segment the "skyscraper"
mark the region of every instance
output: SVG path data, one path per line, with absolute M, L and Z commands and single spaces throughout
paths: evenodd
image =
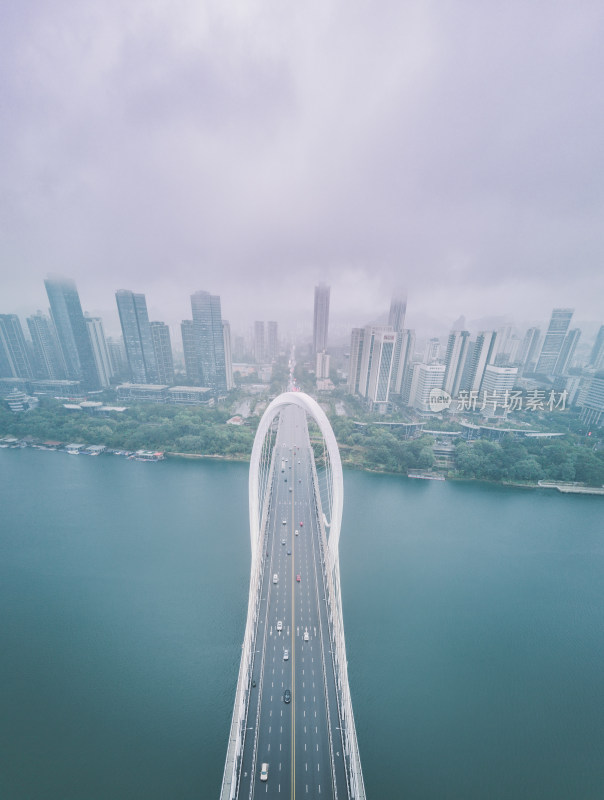
M 391 393 L 399 395 L 403 392 L 403 388 L 408 377 L 413 359 L 415 346 L 415 330 L 404 329 L 396 333 L 396 342 L 393 363 L 391 381 Z
M 109 387 L 113 371 L 105 338 L 103 326 L 101 318 L 95 317 L 85 317 L 96 367 L 101 387 Z
M 315 354 L 318 352 L 322 352 L 327 349 L 329 317 L 330 287 L 322 283 L 315 287 L 314 300 L 313 348 Z
M 269 321 L 267 324 L 267 356 L 270 361 L 276 360 L 279 352 L 278 335 L 278 326 L 276 321 Z
M 0 314 L 0 377 L 33 379 L 33 372 L 28 353 L 25 339 L 20 321 L 16 314 Z
M 264 363 L 266 359 L 265 350 L 265 326 L 263 321 L 255 321 L 254 326 L 254 356 L 256 363 L 260 364 Z
M 158 321 L 154 321 L 150 323 L 151 334 L 155 358 L 157 365 L 158 383 L 170 385 L 174 383 L 174 369 L 173 356 L 169 328 L 164 322 Z
M 518 357 L 518 361 L 523 372 L 529 373 L 533 372 L 536 365 L 537 356 L 540 338 L 540 331 L 537 327 L 532 327 L 527 330 L 520 349 Z
M 51 319 L 40 311 L 26 319 L 33 344 L 37 376 L 43 379 L 60 380 L 66 378 L 66 368 L 54 325 Z
M 86 389 L 98 389 L 100 384 L 88 331 L 75 282 L 70 279 L 55 276 L 45 279 L 45 286 L 49 300 L 51 313 L 66 367 L 67 377 L 72 380 L 81 380 Z
M 181 330 L 185 368 L 188 382 L 192 385 L 201 385 L 199 367 L 199 362 L 195 342 L 195 337 L 194 324 L 192 320 L 184 320 L 181 324 Z
M 588 365 L 594 369 L 599 370 L 604 368 L 604 325 L 602 325 L 599 330 L 590 355 Z
M 388 326 L 375 327 L 369 326 L 363 329 L 352 329 L 351 350 L 349 365 L 348 391 L 366 397 L 372 407 L 384 408 L 389 401 L 389 397 L 396 340 L 398 335 Z
M 567 374 L 568 370 L 572 365 L 572 361 L 581 333 L 580 329 L 576 328 L 569 331 L 565 338 L 553 371 L 554 375 L 559 376 Z
M 222 320 L 225 361 L 226 387 L 229 391 L 234 388 L 232 361 L 231 332 L 230 324 L 227 320 Z
M 212 295 L 205 291 L 198 291 L 191 296 L 196 354 L 198 359 L 201 383 L 218 393 L 227 391 L 224 339 L 222 323 L 220 297 Z
M 365 328 L 352 328 L 349 362 L 347 388 L 349 393 L 354 394 L 359 393 L 360 375 L 360 370 L 365 332 Z
M 463 372 L 468 351 L 468 347 L 470 335 L 468 331 L 452 331 L 449 336 L 445 358 L 445 374 L 442 388 L 453 397 L 457 396 L 460 388 Z
M 117 290 L 116 298 L 127 358 L 130 369 L 132 382 L 140 384 L 152 384 L 158 382 L 158 373 L 146 303 L 145 295 L 134 293 L 128 290 Z
M 430 392 L 435 388 L 441 389 L 442 387 L 446 367 L 442 364 L 435 364 L 417 363 L 413 369 L 413 375 L 410 388 L 408 404 L 420 411 L 425 412 L 431 411 L 430 404 Z
M 390 307 L 388 325 L 396 332 L 401 332 L 404 328 L 406 309 L 406 298 L 404 293 L 400 292 L 393 295 Z
M 553 310 L 547 333 L 545 337 L 536 368 L 536 373 L 544 375 L 552 375 L 559 355 L 575 309 L 563 308 L 559 308 Z
M 464 371 L 463 377 L 459 389 L 479 392 L 480 390 L 486 366 L 493 363 L 497 347 L 497 333 L 494 331 L 481 331 L 472 346 L 471 357 L 469 348 L 467 359 L 470 359 L 467 365 L 468 369 Z

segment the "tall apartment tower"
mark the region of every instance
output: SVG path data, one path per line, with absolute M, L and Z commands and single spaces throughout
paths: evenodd
M 388 324 L 395 332 L 399 332 L 403 331 L 404 327 L 406 311 L 406 306 L 407 302 L 404 293 L 396 293 L 392 298 L 390 307 Z
M 572 360 L 581 335 L 581 330 L 577 328 L 569 331 L 565 338 L 554 368 L 553 375 L 560 376 L 567 374 L 568 370 L 572 364 Z
M 590 355 L 588 366 L 597 370 L 604 369 L 604 325 L 602 325 L 599 330 Z
M 430 411 L 430 393 L 434 388 L 442 389 L 446 366 L 442 364 L 433 364 L 419 363 L 414 365 L 409 394 L 408 404 L 419 411 L 426 412 Z
M 127 380 L 129 376 L 129 369 L 122 337 L 117 338 L 106 337 L 106 342 L 111 364 L 113 375 L 120 380 Z
M 116 298 L 127 358 L 130 369 L 132 382 L 140 384 L 152 384 L 158 382 L 157 364 L 154 352 L 145 296 L 128 290 L 117 290 Z
M 110 386 L 110 380 L 113 375 L 113 371 L 104 333 L 102 321 L 100 317 L 90 317 L 86 316 L 85 318 L 91 343 L 94 358 L 99 380 L 100 386 L 106 388 Z
M 330 294 L 330 287 L 322 283 L 315 287 L 314 298 L 313 348 L 315 354 L 319 352 L 327 350 L 329 314 Z
M 347 388 L 348 392 L 352 394 L 359 394 L 360 375 L 360 371 L 363 348 L 365 332 L 365 328 L 352 328 L 349 362 Z
M 62 352 L 68 379 L 82 381 L 84 387 L 90 390 L 99 388 L 100 383 L 88 330 L 81 306 L 79 295 L 74 280 L 53 276 L 44 280 L 50 306 L 51 314 Z
M 181 330 L 185 368 L 188 382 L 192 385 L 201 385 L 199 366 L 199 362 L 196 349 L 194 325 L 193 320 L 183 320 L 181 324 Z
M 424 357 L 424 362 L 428 364 L 432 363 L 439 360 L 440 356 L 440 339 L 436 338 L 432 338 L 427 342 Z
M 483 379 L 486 366 L 493 363 L 497 349 L 497 333 L 494 331 L 481 331 L 473 344 L 471 355 L 468 351 L 469 361 L 462 377 L 460 389 L 479 392 Z
M 226 387 L 229 392 L 234 387 L 232 360 L 231 333 L 230 324 L 227 320 L 222 320 L 223 334 L 223 338 L 225 358 Z
M 266 362 L 265 339 L 265 325 L 263 321 L 256 321 L 254 324 L 254 356 L 256 364 L 262 364 Z
M 199 291 L 191 295 L 192 312 L 196 353 L 198 360 L 201 383 L 218 393 L 227 391 L 227 386 L 223 329 L 222 325 L 220 297 L 212 295 L 205 291 Z
M 540 328 L 532 327 L 527 330 L 519 351 L 518 358 L 518 362 L 523 372 L 530 373 L 534 371 L 536 364 L 540 339 Z
M 27 323 L 33 343 L 36 372 L 41 379 L 61 380 L 66 378 L 66 369 L 56 332 L 51 319 L 40 311 L 27 318 Z
M 574 311 L 574 309 L 564 308 L 553 309 L 548 329 L 543 344 L 536 368 L 536 373 L 544 375 L 553 375 Z
M 25 339 L 20 321 L 16 314 L 0 314 L 0 377 L 33 379 L 33 372 L 28 353 Z
M 267 346 L 267 354 L 268 360 L 272 361 L 276 359 L 279 353 L 278 334 L 278 325 L 276 321 L 268 321 L 267 326 L 267 336 L 266 340 Z
M 151 335 L 154 353 L 157 366 L 158 383 L 171 385 L 174 384 L 174 369 L 173 356 L 169 328 L 164 322 L 158 321 L 152 321 L 150 324 Z
M 415 349 L 415 330 L 403 329 L 400 331 L 396 332 L 396 342 L 393 363 L 390 389 L 392 394 L 401 395 L 404 387 L 409 377 Z
M 469 331 L 452 331 L 449 336 L 445 358 L 445 371 L 443 384 L 442 388 L 453 397 L 456 397 L 460 388 L 467 355 L 470 336 Z

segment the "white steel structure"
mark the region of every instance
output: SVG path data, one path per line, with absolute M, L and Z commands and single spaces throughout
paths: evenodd
M 274 444 L 280 413 L 285 406 L 294 405 L 304 410 L 312 423 L 316 423 L 322 439 L 322 453 L 316 453 L 321 447 L 312 436 L 316 446 L 313 473 L 315 508 L 319 521 L 325 559 L 323 568 L 325 580 L 330 633 L 337 690 L 339 718 L 347 765 L 347 798 L 366 800 L 348 680 L 342 613 L 338 551 L 343 507 L 343 479 L 341 461 L 335 436 L 326 415 L 314 399 L 301 392 L 286 392 L 274 399 L 267 408 L 259 424 L 252 450 L 249 478 L 249 501 L 251 548 L 251 570 L 248 612 L 221 793 L 221 800 L 232 800 L 238 796 L 239 773 L 248 710 L 249 690 L 254 649 L 260 644 L 255 641 L 260 593 L 263 549 L 262 542 L 270 501 L 272 474 L 276 468 Z

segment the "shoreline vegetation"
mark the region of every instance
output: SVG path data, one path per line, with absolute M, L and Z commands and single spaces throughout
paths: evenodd
M 577 436 L 569 434 L 554 440 L 505 438 L 500 442 L 455 440 L 444 462 L 438 458 L 438 433 L 421 435 L 413 439 L 406 439 L 403 432 L 369 422 L 361 427 L 349 418 L 332 416 L 331 421 L 340 449 L 343 467 L 371 472 L 416 478 L 484 481 L 491 484 L 521 488 L 547 488 L 574 494 L 604 494 L 604 453 L 580 443 Z M 259 416 L 248 417 L 243 425 L 226 424 L 232 414 L 228 409 L 188 406 L 136 405 L 116 414 L 99 414 L 65 409 L 61 403 L 47 400 L 25 414 L 16 415 L 5 408 L 0 408 L 0 437 L 10 436 L 30 444 L 83 442 L 89 445 L 102 445 L 111 450 L 160 450 L 169 458 L 226 460 L 244 462 L 249 461 Z M 314 442 L 317 460 L 321 458 L 322 448 Z

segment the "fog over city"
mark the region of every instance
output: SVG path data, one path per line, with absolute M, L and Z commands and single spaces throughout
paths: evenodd
M 1 313 L 27 314 L 49 307 L 42 279 L 50 272 L 74 277 L 86 310 L 103 316 L 110 334 L 119 331 L 114 292 L 122 288 L 146 293 L 151 315 L 174 325 L 190 315 L 189 295 L 200 288 L 221 295 L 224 315 L 235 328 L 259 319 L 277 319 L 283 328 L 312 330 L 313 286 L 322 280 L 330 284 L 333 335 L 386 314 L 393 288 L 407 288 L 409 325 L 443 334 L 457 317 L 545 323 L 554 306 L 574 307 L 577 321 L 600 322 L 604 280 L 602 73 L 604 9 L 601 3 L 535 4 L 309 2 L 304 4 L 195 2 L 29 2 L 25 0 L 0 11 L 1 195 L 0 205 Z

